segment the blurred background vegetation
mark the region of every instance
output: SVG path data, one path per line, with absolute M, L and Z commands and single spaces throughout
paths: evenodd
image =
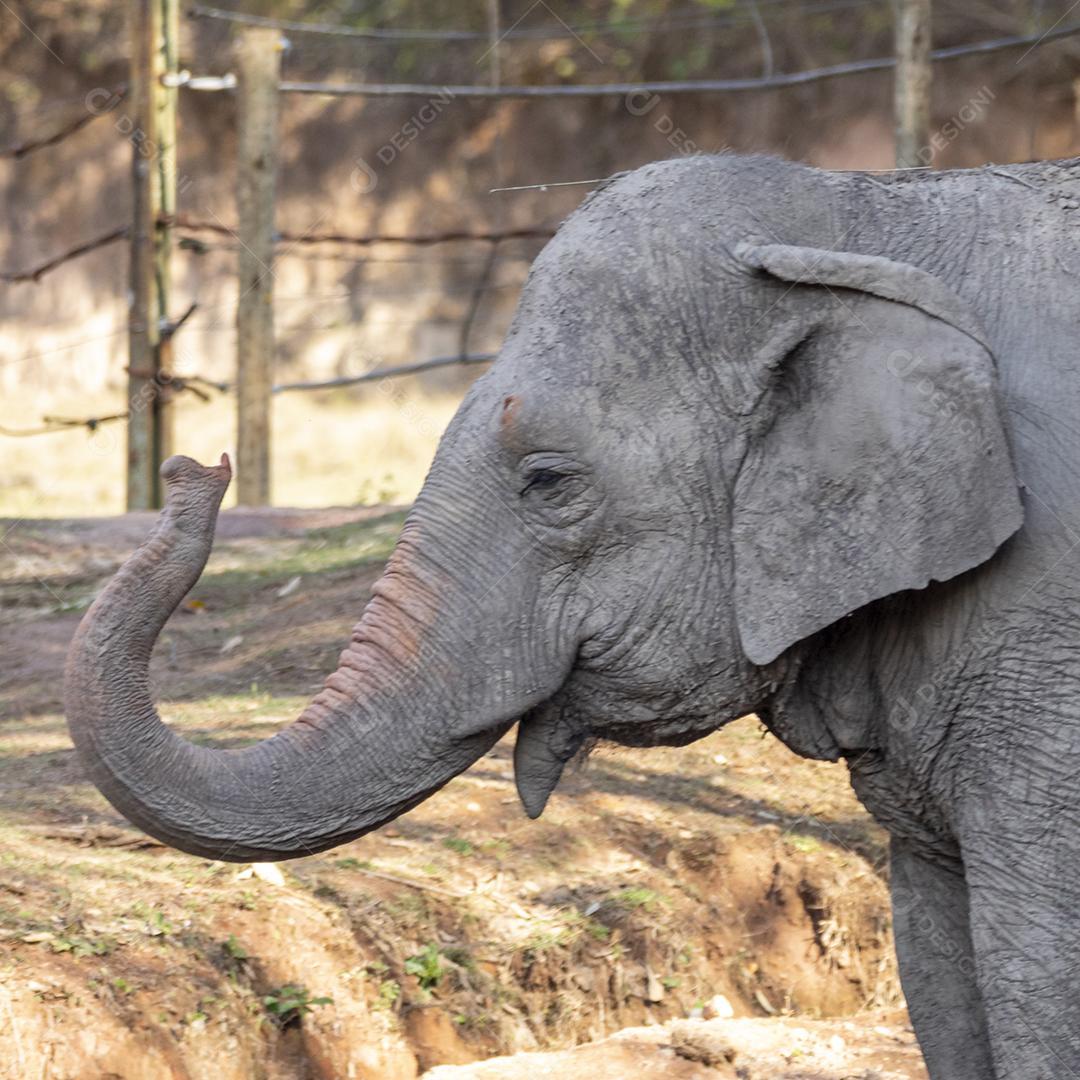
M 587 186 L 492 194 L 492 188 L 605 176 L 653 160 L 693 151 L 765 152 L 835 168 L 888 168 L 892 162 L 891 77 L 881 73 L 752 94 L 667 96 L 644 115 L 629 111 L 623 98 L 444 102 L 417 122 L 424 99 L 333 99 L 284 95 L 277 223 L 280 230 L 403 233 L 555 226 L 581 199 Z M 488 82 L 497 55 L 502 82 L 544 84 L 758 76 L 886 55 L 893 49 L 890 0 L 500 0 L 497 54 L 486 41 L 490 3 L 407 0 L 221 0 L 221 6 L 278 18 L 350 27 L 476 31 L 480 38 L 454 41 L 389 40 L 289 31 L 284 78 L 332 81 Z M 503 243 L 489 268 L 486 246 L 461 244 L 424 248 L 282 247 L 275 270 L 278 377 L 325 378 L 458 351 L 462 320 L 478 300 L 468 344 L 473 352 L 497 349 L 538 240 Z M 0 425 L 23 428 L 42 415 L 89 416 L 122 408 L 126 349 L 126 254 L 118 244 L 68 264 L 38 282 L 0 289 Z M 476 367 L 396 383 L 393 393 L 368 387 L 275 400 L 275 502 L 310 505 L 413 497 L 444 422 Z M 1080 37 L 936 65 L 933 120 L 940 126 L 980 94 L 986 103 L 935 158 L 937 168 L 1063 156 L 1077 153 Z M 49 132 L 80 116 L 90 90 L 122 84 L 127 73 L 126 5 L 106 0 L 20 0 L 0 22 L 0 147 Z M 117 124 L 105 118 L 54 147 L 16 161 L 1 159 L 3 268 L 22 268 L 128 220 L 130 148 Z M 120 511 L 123 501 L 122 430 L 117 426 L 27 439 L 0 438 L 0 513 L 57 516 Z M 177 371 L 232 378 L 235 250 L 223 237 L 180 244 L 173 267 L 177 314 L 196 301 L 199 309 L 177 338 Z M 180 93 L 180 212 L 230 225 L 234 222 L 235 101 L 229 93 Z M 943 47 L 1048 29 L 1074 20 L 1068 0 L 936 0 L 933 44 Z M 207 459 L 233 444 L 232 401 L 183 399 L 177 448 Z M 183 18 L 180 63 L 198 75 L 231 70 L 233 27 L 224 19 Z M 361 160 L 374 168 L 375 187 L 360 192 L 352 178 Z

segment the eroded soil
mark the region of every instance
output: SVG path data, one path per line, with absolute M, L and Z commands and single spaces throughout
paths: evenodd
M 18 1077 L 411 1078 L 428 1069 L 511 1053 L 563 1049 L 636 1028 L 563 1057 L 498 1061 L 442 1077 L 590 1076 L 679 1076 L 924 1077 L 902 1011 L 889 934 L 883 836 L 856 803 L 840 767 L 797 760 L 749 717 L 688 748 L 640 753 L 602 747 L 565 778 L 540 822 L 528 822 L 516 801 L 508 740 L 421 807 L 388 827 L 329 853 L 257 871 L 183 856 L 133 831 L 81 777 L 59 711 L 65 646 L 91 597 L 148 526 L 144 515 L 93 522 L 0 522 L 0 1075 Z M 401 513 L 362 510 L 226 512 L 209 570 L 162 635 L 151 673 L 164 717 L 192 738 L 227 746 L 267 735 L 294 716 L 332 668 L 399 528 Z M 735 1061 L 695 1057 L 691 1045 L 705 1028 L 730 1041 Z M 719 998 L 721 1017 L 690 1031 L 685 1020 Z M 849 1017 L 822 1029 L 818 1017 Z

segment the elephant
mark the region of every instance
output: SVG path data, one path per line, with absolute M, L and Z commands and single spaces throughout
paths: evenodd
M 429 797 L 517 725 L 513 765 L 524 811 L 538 817 L 568 762 L 596 739 L 634 747 L 687 744 L 750 712 L 799 755 L 847 763 L 856 795 L 888 832 L 896 950 L 912 1020 L 933 1080 L 1029 1080 L 1080 1074 L 1080 700 L 1080 639 L 1079 498 L 1080 302 L 1073 238 L 1080 218 L 1080 159 L 955 171 L 832 172 L 767 157 L 721 153 L 652 163 L 597 186 L 536 258 L 495 364 L 472 385 L 441 440 L 428 476 L 335 671 L 296 721 L 257 745 L 222 750 L 188 742 L 161 723 L 149 693 L 148 662 L 158 632 L 203 571 L 231 468 L 174 456 L 162 466 L 168 499 L 155 527 L 85 614 L 69 653 L 64 700 L 72 737 L 90 777 L 117 809 L 160 841 L 211 860 L 275 860 L 315 853 L 375 829 Z

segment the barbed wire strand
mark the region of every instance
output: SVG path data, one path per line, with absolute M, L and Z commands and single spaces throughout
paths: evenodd
M 496 354 L 485 353 L 442 357 L 323 381 L 298 382 L 275 385 L 272 389 L 273 394 L 297 391 L 312 391 L 334 389 L 390 378 L 404 376 L 453 365 L 472 365 L 491 362 Z M 78 419 L 62 417 L 44 416 L 40 427 L 17 429 L 0 425 L 0 436 L 15 437 L 28 437 L 86 428 L 91 434 L 102 424 L 128 419 L 130 413 L 126 412 Z M 232 392 L 234 388 L 228 383 L 210 379 L 200 375 L 168 376 L 165 383 L 171 390 L 190 390 L 204 402 L 210 400 L 209 396 L 199 390 L 200 386 L 212 388 L 222 393 Z
M 378 267 L 417 267 L 474 266 L 483 265 L 486 257 L 482 255 L 442 258 L 425 255 L 394 257 L 380 257 L 342 252 L 319 252 L 305 251 L 289 248 L 276 254 L 274 258 L 293 258 L 311 261 L 337 262 L 351 266 Z M 215 253 L 234 254 L 240 249 L 239 243 L 224 243 L 201 241 L 184 238 L 178 246 L 180 250 L 198 257 Z M 495 261 L 500 264 L 530 262 L 533 256 L 524 254 L 499 254 Z
M 91 240 L 82 243 L 28 270 L 0 272 L 0 282 L 13 283 L 32 282 L 37 283 L 41 278 L 66 262 L 94 251 L 124 238 L 129 234 L 129 227 L 123 225 Z
M 275 394 L 297 391 L 313 391 L 346 387 L 383 379 L 414 374 L 438 368 L 455 365 L 468 365 L 486 363 L 494 360 L 496 354 L 490 353 L 446 356 L 389 368 L 379 369 L 353 376 L 345 376 L 323 381 L 305 381 L 275 385 L 271 390 Z
M 129 333 L 129 327 L 125 324 L 104 333 L 47 349 L 8 358 L 0 361 L 0 368 L 23 363 L 90 345 L 100 343 Z
M 92 434 L 101 424 L 127 419 L 129 415 L 126 411 L 121 413 L 78 419 L 46 416 L 42 418 L 42 427 L 19 429 L 13 429 L 0 425 L 0 435 L 11 437 L 27 437 L 73 430 L 85 426 Z
M 103 116 L 107 115 L 108 111 L 91 111 L 87 109 L 85 113 L 66 126 L 49 135 L 13 144 L 6 147 L 0 147 L 0 158 L 9 158 L 19 160 L 33 152 L 55 145 L 78 132 L 84 127 Z M 110 90 L 111 107 L 123 99 L 127 93 L 126 83 Z
M 296 233 L 285 231 L 276 234 L 275 241 L 295 245 L 333 244 L 364 247 L 382 244 L 392 244 L 412 246 L 429 246 L 454 242 L 483 242 L 495 245 L 507 240 L 526 239 L 550 239 L 556 230 L 550 228 L 524 228 L 497 232 L 471 232 L 458 230 L 435 234 L 395 234 L 363 236 L 337 233 Z M 44 276 L 69 261 L 129 236 L 129 227 L 122 226 L 67 250 L 28 270 L 0 272 L 0 282 L 10 283 L 37 282 Z M 217 223 L 191 220 L 178 217 L 160 219 L 162 224 L 170 225 L 179 231 L 209 231 L 236 238 L 237 234 L 231 227 Z
M 462 85 L 436 85 L 397 83 L 329 83 L 282 80 L 279 85 L 280 92 L 338 97 L 349 96 L 380 97 L 426 97 L 440 102 L 461 99 L 511 99 L 622 96 L 633 94 L 739 93 L 784 88 L 890 69 L 897 63 L 894 56 L 847 62 L 798 72 L 759 77 L 707 80 L 683 80 L 627 83 L 550 85 L 546 86 L 520 85 L 485 86 L 480 84 Z M 1080 33 L 1080 23 L 1037 34 L 1015 36 L 934 50 L 931 59 L 938 62 L 1027 46 L 1033 47 Z
M 497 244 L 514 239 L 550 239 L 556 231 L 550 227 L 529 227 L 496 231 L 476 232 L 457 230 L 428 234 L 382 234 L 360 235 L 331 232 L 300 232 L 280 231 L 275 234 L 275 241 L 304 245 L 328 243 L 352 246 L 368 246 L 380 244 L 395 244 L 417 246 L 427 246 L 453 242 L 483 242 Z M 179 215 L 161 219 L 162 224 L 169 225 L 180 231 L 206 231 L 237 238 L 238 232 L 228 225 Z
M 230 11 L 194 3 L 187 10 L 188 17 L 223 21 L 235 24 L 269 27 L 287 32 L 378 41 L 478 42 L 489 43 L 489 31 L 456 29 L 351 27 L 340 24 L 277 19 L 244 12 Z M 562 40 L 586 34 L 600 34 L 618 37 L 693 29 L 719 28 L 753 21 L 753 16 L 748 9 L 717 16 L 700 15 L 672 16 L 650 20 L 626 20 L 615 23 L 568 24 L 559 19 L 560 25 L 545 27 L 516 27 L 500 35 L 500 40 Z M 809 7 L 808 14 L 824 14 L 832 11 L 883 4 L 886 0 L 827 0 Z M 783 9 L 798 4 L 805 9 L 805 0 L 758 0 L 762 7 Z

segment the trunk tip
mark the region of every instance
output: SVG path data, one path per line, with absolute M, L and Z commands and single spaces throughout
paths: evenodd
M 225 489 L 231 479 L 232 473 L 229 457 L 226 453 L 222 453 L 220 463 L 215 466 L 204 466 L 190 457 L 182 455 L 173 455 L 163 462 L 160 468 L 160 475 L 167 485 L 194 483 L 204 485 L 213 482 Z
M 197 519 L 208 524 L 211 530 L 223 497 L 231 479 L 231 468 L 227 455 L 222 454 L 221 464 L 214 466 L 204 466 L 191 458 L 181 455 L 170 456 L 161 466 L 160 473 L 166 489 L 165 511 L 174 518 L 196 512 Z

